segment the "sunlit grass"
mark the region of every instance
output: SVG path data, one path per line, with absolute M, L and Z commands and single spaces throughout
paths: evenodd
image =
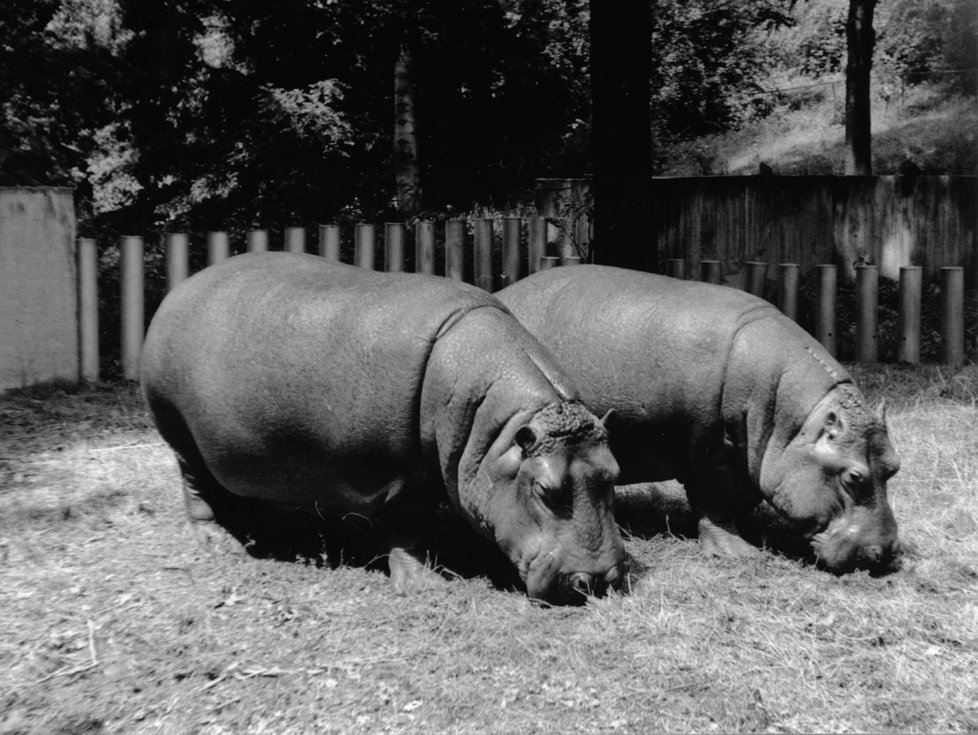
M 398 598 L 382 572 L 203 554 L 183 528 L 178 471 L 131 390 L 0 398 L 0 418 L 6 429 L 0 450 L 0 730 L 4 732 L 473 732 L 966 732 L 978 729 L 978 474 L 978 367 L 964 369 L 875 367 L 852 369 L 871 401 L 887 398 L 891 435 L 904 464 L 891 484 L 893 507 L 911 551 L 898 572 L 878 579 L 862 572 L 838 578 L 772 552 L 747 562 L 707 558 L 694 542 L 667 533 L 626 539 L 638 569 L 628 591 L 570 609 L 540 607 L 517 591 L 494 588 L 484 576 L 457 580 L 441 591 Z

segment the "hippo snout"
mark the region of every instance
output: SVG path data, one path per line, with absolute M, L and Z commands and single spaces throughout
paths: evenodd
M 899 543 L 895 523 L 887 524 L 885 529 L 859 523 L 851 523 L 815 536 L 812 540 L 813 549 L 820 563 L 830 571 L 841 574 L 860 569 L 878 573 L 890 570 L 899 552 Z

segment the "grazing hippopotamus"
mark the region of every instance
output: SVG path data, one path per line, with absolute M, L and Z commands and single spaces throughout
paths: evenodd
M 530 596 L 553 603 L 574 602 L 620 583 L 626 556 L 611 507 L 618 467 L 609 449 L 604 424 L 579 402 L 577 392 L 549 353 L 490 294 L 471 286 L 432 276 L 376 273 L 302 254 L 266 253 L 237 256 L 192 276 L 163 301 L 148 330 L 141 361 L 142 390 L 159 432 L 177 454 L 191 524 L 204 539 L 225 539 L 245 498 L 362 515 L 376 520 L 388 536 L 391 580 L 399 591 L 442 579 L 425 564 L 424 533 L 438 502 L 445 498 L 480 533 L 494 541 L 517 568 Z
M 735 289 L 609 267 L 591 265 L 558 268 L 537 273 L 495 294 L 550 350 L 577 383 L 586 404 L 595 412 L 614 411 L 610 443 L 621 468 L 621 485 L 675 478 L 684 484 L 691 507 L 699 517 L 699 536 L 704 549 L 726 556 L 758 553 L 738 534 L 737 521 L 763 498 L 808 541 L 821 564 L 835 572 L 888 566 L 897 546 L 897 525 L 887 499 L 886 483 L 900 467 L 882 415 L 869 409 L 848 373 L 807 333 L 766 301 Z

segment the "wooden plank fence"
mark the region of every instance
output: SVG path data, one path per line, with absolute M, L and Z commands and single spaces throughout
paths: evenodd
M 860 260 L 879 265 L 881 277 L 897 280 L 901 266 L 922 265 L 926 279 L 935 278 L 941 266 L 963 266 L 968 286 L 978 286 L 978 176 L 939 175 L 906 176 L 769 176 L 655 177 L 652 182 L 652 200 L 649 205 L 650 242 L 662 258 L 685 258 L 695 270 L 701 259 L 721 261 L 726 276 L 735 281 L 745 261 L 766 261 L 772 270 L 783 262 L 798 263 L 806 274 L 821 262 L 840 265 L 839 277 L 849 283 L 855 278 L 854 266 Z M 536 183 L 536 209 L 546 216 L 568 218 L 574 223 L 564 229 L 581 249 L 587 250 L 589 237 L 587 221 L 592 205 L 588 179 L 538 179 Z
M 378 250 L 378 225 L 355 224 L 351 262 L 359 267 L 397 272 L 408 270 L 472 282 L 492 292 L 536 270 L 579 264 L 580 257 L 548 255 L 546 218 L 540 217 L 521 218 L 444 220 L 442 241 L 436 241 L 436 222 L 422 221 L 415 225 L 410 259 L 407 227 L 399 222 L 383 225 L 382 250 Z M 146 318 L 144 270 L 146 251 L 143 237 L 126 236 L 119 238 L 120 320 L 120 361 L 124 379 L 136 380 Z M 82 381 L 99 381 L 97 246 L 93 239 L 79 239 L 77 245 L 79 288 L 79 328 Z M 957 366 L 965 360 L 964 301 L 964 268 L 956 266 L 940 268 L 942 363 Z M 857 266 L 856 293 L 856 361 L 870 363 L 877 362 L 877 311 L 878 265 Z M 799 263 L 779 263 L 774 274 L 767 261 L 747 261 L 745 267 L 744 289 L 763 297 L 774 280 L 777 306 L 789 317 L 798 321 L 799 287 Z M 922 270 L 918 265 L 900 268 L 900 362 L 920 363 Z M 814 335 L 832 355 L 836 353 L 836 315 L 838 268 L 835 264 L 816 264 L 818 285 Z M 189 276 L 190 238 L 184 233 L 164 234 L 167 291 L 172 289 Z M 340 262 L 343 255 L 342 227 L 334 224 L 319 225 L 316 253 L 330 261 Z M 227 232 L 211 232 L 206 235 L 207 264 L 214 264 L 231 256 L 233 250 Z M 289 227 L 284 230 L 282 249 L 291 252 L 310 252 L 305 228 Z M 721 284 L 724 271 L 720 260 L 698 259 L 698 279 Z M 268 231 L 254 230 L 247 233 L 244 247 L 249 253 L 269 250 Z M 687 277 L 686 259 L 669 259 L 665 263 L 665 274 L 679 278 Z M 442 267 L 435 267 L 438 251 L 443 255 Z M 498 274 L 493 272 L 494 262 L 502 265 Z

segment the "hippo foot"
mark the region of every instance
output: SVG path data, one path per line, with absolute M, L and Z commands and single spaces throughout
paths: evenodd
M 191 520 L 189 524 L 191 532 L 199 548 L 203 551 L 211 554 L 241 556 L 245 554 L 245 548 L 231 533 L 213 521 L 205 522 Z
M 701 518 L 699 522 L 699 538 L 701 547 L 704 552 L 713 556 L 737 558 L 749 558 L 761 555 L 761 551 L 738 535 L 720 526 L 706 518 Z
M 419 590 L 435 588 L 447 584 L 447 580 L 443 577 L 416 554 L 402 547 L 392 547 L 389 552 L 388 561 L 391 581 L 397 594 L 405 594 Z

